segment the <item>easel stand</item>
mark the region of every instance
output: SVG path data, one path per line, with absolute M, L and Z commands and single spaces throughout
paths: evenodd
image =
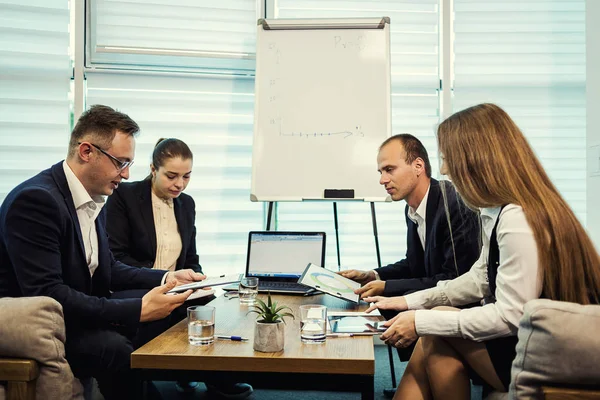
M 372 223 L 376 251 L 377 263 L 378 267 L 381 267 L 381 260 L 378 236 L 377 223 L 376 217 L 375 206 L 374 202 L 370 202 Z M 339 232 L 338 218 L 337 207 L 337 203 L 335 200 L 333 203 L 333 211 L 335 232 L 336 242 L 336 247 L 337 259 L 338 271 L 342 270 L 341 269 L 341 262 Z M 268 206 L 266 228 L 267 232 L 271 230 L 272 216 L 275 202 L 270 201 Z
M 377 262 L 378 267 L 382 266 L 381 262 L 380 249 L 379 245 L 377 224 L 375 206 L 375 202 L 370 202 L 371 213 L 373 232 L 375 243 Z M 388 344 L 388 355 L 390 366 L 392 385 L 392 389 L 384 389 L 384 394 L 388 397 L 392 397 L 396 390 L 397 385 L 394 366 L 392 347 Z M 337 206 L 337 202 L 333 200 L 333 208 L 334 222 L 336 241 L 336 247 L 338 271 L 341 271 L 341 263 L 340 248 Z M 270 201 L 268 207 L 266 229 L 269 232 L 271 225 L 274 202 Z

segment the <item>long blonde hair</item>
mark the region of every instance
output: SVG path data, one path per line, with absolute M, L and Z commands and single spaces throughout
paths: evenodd
M 600 296 L 600 258 L 585 230 L 550 180 L 521 131 L 504 110 L 493 104 L 481 104 L 453 114 L 438 126 L 438 142 L 440 151 L 444 157 L 446 167 L 458 191 L 470 207 L 494 207 L 511 203 L 522 207 L 537 244 L 540 271 L 543 284 L 543 292 L 549 299 L 573 302 L 583 304 L 598 303 Z

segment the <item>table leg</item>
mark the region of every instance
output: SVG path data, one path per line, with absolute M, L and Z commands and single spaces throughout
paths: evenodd
M 132 382 L 135 386 L 134 398 L 135 400 L 139 400 L 146 399 L 147 395 L 147 382 L 144 380 L 143 375 L 140 371 L 135 371 L 134 376 L 134 382 Z
M 364 385 L 361 387 L 363 388 L 361 394 L 361 400 L 374 400 L 374 376 L 367 376 L 364 380 Z

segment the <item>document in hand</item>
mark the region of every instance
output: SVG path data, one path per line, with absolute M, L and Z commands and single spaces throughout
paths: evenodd
M 360 284 L 326 269 L 317 266 L 311 263 L 309 263 L 299 280 L 298 283 L 312 287 L 323 292 L 345 300 L 353 302 L 358 304 L 360 300 L 359 295 L 354 293 L 354 290 L 360 288 Z
M 223 275 L 216 277 L 208 277 L 204 280 L 182 285 L 177 286 L 166 293 L 180 293 L 190 289 L 194 290 L 206 287 L 210 287 L 223 285 L 233 283 L 239 282 L 242 278 L 244 274 L 241 273 L 237 274 Z

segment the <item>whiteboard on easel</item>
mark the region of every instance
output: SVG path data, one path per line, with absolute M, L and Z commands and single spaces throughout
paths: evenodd
M 352 191 L 352 199 L 367 201 L 391 201 L 380 183 L 376 160 L 379 146 L 391 133 L 390 78 L 390 35 L 388 18 L 372 19 L 316 20 L 259 20 L 256 53 L 255 109 L 252 167 L 251 201 L 295 201 L 327 199 L 324 192 L 345 193 Z

